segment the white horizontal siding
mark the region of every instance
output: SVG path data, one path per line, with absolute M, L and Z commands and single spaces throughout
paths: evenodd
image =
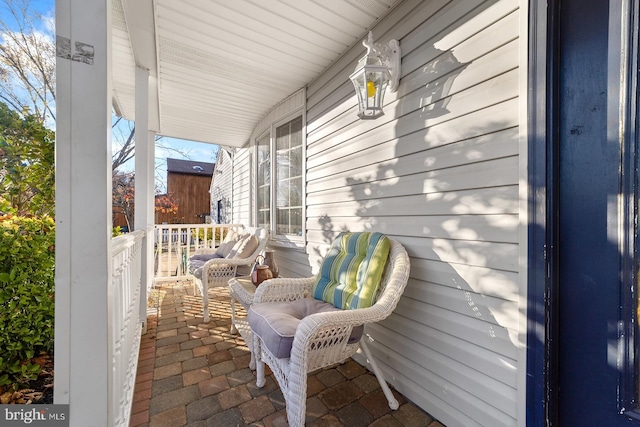
M 399 39 L 402 50 L 402 76 L 398 93 L 386 95 L 385 115 L 374 121 L 357 120 L 355 95 L 348 77 L 365 48 L 357 44 L 307 87 L 273 107 L 254 129 L 253 139 L 306 101 L 306 245 L 304 250 L 279 248 L 276 253 L 281 275 L 288 277 L 308 276 L 316 272 L 330 242 L 341 231 L 379 230 L 403 242 L 411 258 L 411 280 L 394 314 L 383 322 L 366 328 L 373 340 L 370 346 L 390 381 L 397 389 L 448 426 L 514 426 L 517 422 L 518 381 L 520 320 L 518 263 L 520 231 L 519 137 L 521 69 L 520 16 L 517 0 L 405 0 L 372 29 L 377 40 Z M 234 152 L 233 222 L 252 224 L 252 145 Z
M 408 136 L 403 140 L 408 141 L 407 146 L 401 155 L 405 156 L 423 151 L 428 155 L 424 158 L 417 156 L 412 156 L 405 162 L 407 166 L 411 166 L 411 170 L 421 172 L 440 169 L 492 159 L 516 155 L 518 148 L 516 142 L 518 128 L 511 128 L 504 130 L 497 131 L 491 130 L 489 133 L 461 140 L 454 145 L 441 140 L 435 141 L 430 137 L 428 141 L 438 144 L 431 147 L 423 147 L 423 141 Z M 365 146 L 357 152 L 353 151 L 333 161 L 328 166 L 321 163 L 322 156 L 318 155 L 308 161 L 311 165 L 307 174 L 308 180 L 314 182 L 322 179 L 332 180 L 351 171 L 375 164 L 380 168 L 391 167 L 398 162 L 398 149 L 397 144 L 398 138 L 394 138 L 381 144 L 373 146 Z M 404 174 L 412 172 L 402 170 Z
M 454 288 L 423 282 L 416 281 L 413 286 L 409 287 L 406 292 L 407 297 L 423 303 L 446 308 L 461 315 L 467 316 L 493 324 L 497 327 L 504 328 L 508 332 L 517 330 L 518 310 L 518 302 L 508 301 L 500 298 L 483 295 L 461 287 Z M 454 330 L 446 332 L 454 333 Z
M 251 180 L 252 176 L 251 171 L 251 150 L 247 147 L 239 149 L 236 149 L 233 158 L 234 179 L 233 180 L 233 217 L 231 223 L 253 225 L 251 211 L 252 191 Z
M 463 379 L 464 383 L 460 386 L 451 381 L 451 377 L 444 376 L 448 372 L 432 371 L 424 366 L 433 361 L 434 365 L 438 363 L 432 356 L 427 362 L 416 363 L 404 355 L 408 353 L 419 354 L 426 351 L 417 344 L 392 331 L 385 333 L 369 332 L 377 345 L 373 346 L 372 353 L 383 369 L 386 377 L 393 383 L 398 390 L 420 406 L 426 408 L 446 426 L 462 426 L 466 427 L 479 426 L 505 426 L 513 424 L 513 417 L 496 408 L 483 399 L 485 395 L 476 395 L 466 390 L 467 380 Z M 446 356 L 442 363 L 456 366 Z M 397 353 L 396 348 L 402 348 L 402 353 Z
M 298 249 L 287 248 L 283 247 L 277 247 L 273 246 L 272 248 L 276 249 L 276 258 L 279 268 L 279 275 L 282 277 L 309 277 L 313 275 L 312 264 L 310 260 L 311 257 L 306 253 Z
M 419 131 L 423 139 L 430 140 L 430 128 L 450 121 L 457 121 L 457 128 L 465 122 L 468 129 L 470 120 L 467 116 L 479 110 L 515 99 L 518 94 L 518 70 L 512 70 L 466 89 L 455 96 L 446 97 L 446 105 L 435 103 L 433 109 L 416 109 L 411 106 L 420 105 L 423 101 L 420 93 L 415 91 L 407 95 L 408 99 L 402 99 L 391 104 L 385 105 L 385 115 L 399 118 L 386 124 L 376 121 L 356 122 L 346 127 L 332 127 L 322 135 L 314 134 L 308 135 L 308 144 L 309 168 L 318 165 L 313 156 L 319 155 L 337 157 L 359 151 L 371 145 L 364 142 L 372 136 L 364 134 L 375 130 L 377 144 Z M 469 137 L 487 134 L 488 130 L 480 126 L 483 122 L 478 122 L 471 126 Z M 344 117 L 353 115 L 355 111 L 349 111 Z M 492 122 L 501 118 L 492 117 Z M 508 127 L 503 122 L 502 129 Z M 511 115 L 515 112 L 511 109 Z
M 387 348 L 387 357 L 393 357 L 389 350 L 393 349 L 402 348 L 402 355 L 405 359 L 425 368 L 425 370 L 441 377 L 449 379 L 452 383 L 461 384 L 465 392 L 488 404 L 492 407 L 510 416 L 515 418 L 515 403 L 516 393 L 513 387 L 491 378 L 487 379 L 487 375 L 478 375 L 478 371 L 454 360 L 448 354 L 443 354 L 412 341 L 412 336 L 399 333 L 399 331 L 387 328 L 382 324 L 367 328 L 367 333 L 376 340 L 381 340 Z M 462 404 L 462 396 L 453 396 L 449 393 L 451 400 L 459 398 Z M 386 362 L 393 364 L 394 360 L 387 358 Z
M 429 349 L 453 359 L 457 362 L 469 367 L 478 372 L 482 372 L 515 389 L 516 381 L 516 361 L 493 351 L 480 347 L 476 344 L 460 338 L 452 338 L 450 334 L 443 332 L 428 325 L 416 322 L 400 315 L 394 314 L 384 321 L 383 325 L 391 330 L 402 330 L 405 336 L 418 343 L 430 342 Z M 479 377 L 474 372 L 472 376 Z
M 324 218 L 339 217 L 355 215 L 359 216 L 374 216 L 374 214 L 399 216 L 432 215 L 494 214 L 517 213 L 518 202 L 517 198 L 518 192 L 517 185 L 494 188 L 465 190 L 440 193 L 406 195 L 398 198 L 381 198 L 361 203 L 357 201 L 340 201 L 336 198 L 334 202 L 315 205 L 311 197 L 307 211 L 309 216 L 319 216 Z M 336 230 L 341 230 L 333 225 Z M 308 224 L 310 228 L 314 224 Z
M 493 214 L 495 215 L 461 215 L 455 216 L 447 215 L 383 216 L 357 217 L 347 216 L 336 219 L 350 230 L 359 231 L 370 229 L 374 224 L 380 232 L 386 233 L 393 231 L 396 235 L 409 236 L 421 236 L 435 238 L 445 238 L 461 240 L 480 240 L 517 243 L 517 235 L 518 219 L 517 215 Z M 308 223 L 316 226 L 307 233 L 309 240 L 316 242 L 322 241 L 324 234 L 316 228 L 322 221 L 324 217 L 308 217 Z
M 410 256 L 422 259 L 438 260 L 443 262 L 475 266 L 515 272 L 518 266 L 517 260 L 518 248 L 517 244 L 498 242 L 466 241 L 447 239 L 438 239 L 414 237 L 403 237 L 402 241 Z
M 231 223 L 233 207 L 232 204 L 232 198 L 233 166 L 229 152 L 225 149 L 221 148 L 218 153 L 218 157 L 216 161 L 215 169 L 210 188 L 210 210 L 212 213 L 217 211 L 218 201 L 221 202 L 223 211 L 218 213 L 219 217 L 218 219 L 220 223 Z
M 312 114 L 309 122 L 315 121 L 314 115 L 317 114 L 318 105 L 325 105 L 325 109 L 333 109 L 332 104 L 323 101 L 333 99 L 337 95 L 346 98 L 346 93 L 341 90 L 351 84 L 348 78 L 353 71 L 357 60 L 367 51 L 360 43 L 357 46 L 349 50 L 324 73 L 309 86 L 307 94 L 308 112 Z M 421 12 L 424 4 L 423 0 L 405 0 L 401 7 L 394 8 L 387 17 L 376 25 L 375 32 L 377 38 L 384 37 L 388 39 L 394 38 L 399 39 L 400 37 L 394 34 L 389 34 L 389 31 L 397 29 L 398 34 L 407 32 L 397 27 L 398 23 L 404 23 L 405 28 L 413 28 L 424 20 L 424 15 L 414 14 L 407 15 L 406 11 L 418 7 Z
M 489 322 L 482 321 L 466 315 L 450 310 L 446 307 L 442 307 L 409 298 L 402 298 L 397 309 L 398 314 L 417 323 L 436 330 L 448 335 L 448 341 L 453 342 L 462 339 L 480 348 L 495 352 L 508 359 L 516 359 L 516 351 L 510 339 L 509 330 Z M 430 347 L 428 342 L 420 344 L 426 348 Z M 451 359 L 455 360 L 457 355 L 450 354 Z M 428 283 L 421 286 L 429 286 Z M 450 331 L 456 331 L 455 335 Z
M 462 264 L 447 263 L 440 260 L 418 259 L 413 259 L 411 267 L 412 274 L 427 282 L 460 289 L 462 283 L 467 285 L 466 291 L 472 292 L 486 296 L 492 296 L 514 302 L 518 301 L 519 290 L 517 286 L 517 272 L 498 270 L 486 267 L 481 267 Z
M 468 189 L 470 180 L 474 182 L 474 188 L 483 188 L 510 185 L 518 175 L 518 163 L 516 157 L 511 157 L 430 171 L 426 171 L 430 158 L 405 159 L 378 165 L 376 169 L 376 177 L 371 177 L 371 171 L 351 171 L 343 172 L 309 184 L 308 192 L 313 194 L 317 203 L 325 203 L 334 200 L 335 192 L 340 191 L 346 186 L 351 187 L 351 198 L 359 200 L 377 199 L 379 195 L 370 190 L 372 184 L 380 186 L 380 192 L 384 193 L 384 197 L 394 197 L 407 195 L 452 192 Z M 394 185 L 398 182 L 402 182 L 402 187 Z M 402 170 L 397 170 L 398 165 Z
M 368 327 L 373 350 L 393 386 L 448 426 L 511 426 L 516 424 L 518 387 L 517 381 L 519 320 L 519 150 L 519 14 L 517 0 L 489 1 L 435 0 L 431 1 L 405 1 L 373 29 L 376 40 L 399 39 L 402 50 L 402 77 L 397 94 L 387 94 L 384 116 L 374 121 L 357 120 L 355 98 L 348 76 L 364 49 L 355 46 L 307 89 L 307 118 L 306 253 L 284 264 L 293 275 L 316 271 L 330 241 L 342 230 L 379 230 L 403 242 L 411 257 L 412 265 L 410 282 L 394 314 L 381 324 Z

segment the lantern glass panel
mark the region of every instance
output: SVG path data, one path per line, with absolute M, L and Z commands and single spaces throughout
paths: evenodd
M 383 105 L 384 94 L 390 77 L 388 69 L 377 56 L 367 55 L 359 61 L 355 71 L 350 77 L 353 83 L 357 94 L 359 110 L 357 115 L 362 119 L 374 119 L 384 114 L 382 107 Z

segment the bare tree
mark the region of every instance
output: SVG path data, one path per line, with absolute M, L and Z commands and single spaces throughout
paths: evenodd
M 55 122 L 55 41 L 52 18 L 39 14 L 32 9 L 29 0 L 0 0 L 0 61 L 0 101 L 4 102 L 13 110 L 22 116 L 33 115 L 46 125 L 51 127 Z M 122 123 L 122 118 L 115 118 L 113 123 L 115 144 L 118 148 L 113 154 L 111 170 L 115 170 L 133 157 L 135 129 L 132 124 L 117 126 Z
M 33 114 L 46 124 L 55 121 L 55 43 L 52 20 L 31 10 L 29 0 L 2 0 L 1 6 L 4 10 L 3 17 L 0 21 L 0 99 L 21 115 Z
M 124 216 L 129 230 L 133 230 L 134 222 L 134 198 L 135 176 L 133 172 L 113 172 L 112 200 L 113 212 L 123 214 Z
M 131 122 L 124 123 L 127 126 L 117 126 L 122 122 L 122 118 L 117 117 L 113 123 L 112 127 L 113 127 L 112 137 L 117 148 L 117 149 L 112 155 L 112 171 L 115 172 L 119 167 L 133 158 L 135 153 L 135 125 Z
M 48 128 L 52 128 L 56 120 L 55 75 L 55 35 L 53 17 L 44 16 L 34 11 L 29 0 L 0 0 L 0 102 L 6 103 L 8 107 L 22 117 L 33 116 Z M 131 195 L 125 189 L 134 181 L 127 172 L 122 172 L 119 168 L 135 156 L 135 125 L 114 115 L 112 132 L 114 148 L 112 158 L 112 164 L 114 196 L 121 198 L 113 204 L 130 217 L 129 199 Z M 188 157 L 184 152 L 167 147 L 163 147 L 174 151 L 182 157 Z

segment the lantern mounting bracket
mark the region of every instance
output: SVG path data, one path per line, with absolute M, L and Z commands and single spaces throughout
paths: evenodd
M 399 82 L 401 55 L 398 40 L 391 40 L 386 45 L 374 43 L 372 32 L 369 32 L 367 39 L 363 41 L 363 45 L 367 48 L 367 52 L 358 62 L 353 73 L 349 77 L 353 84 L 358 100 L 358 118 L 369 120 L 375 119 L 383 115 L 384 95 L 388 88 L 392 93 L 397 91 Z
M 367 49 L 366 55 L 370 55 L 372 52 L 380 58 L 383 63 L 389 70 L 390 78 L 388 89 L 391 93 L 397 92 L 399 81 L 401 58 L 401 54 L 399 42 L 395 39 L 391 39 L 386 45 L 374 42 L 372 32 L 370 31 L 367 38 L 361 42 Z

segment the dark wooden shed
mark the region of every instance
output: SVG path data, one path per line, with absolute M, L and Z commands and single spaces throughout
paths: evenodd
M 167 192 L 175 201 L 178 206 L 177 214 L 156 212 L 156 224 L 167 223 L 203 223 L 210 212 L 210 201 L 209 190 L 215 164 L 205 162 L 167 158 Z

